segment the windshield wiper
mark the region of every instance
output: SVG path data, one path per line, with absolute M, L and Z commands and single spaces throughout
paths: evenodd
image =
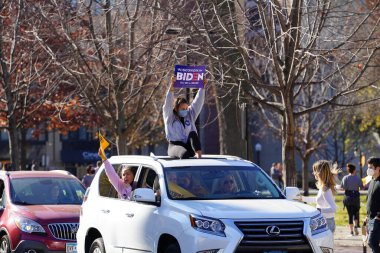
M 204 200 L 204 198 L 196 197 L 188 197 L 184 198 L 178 198 L 175 200 Z
M 14 201 L 13 203 L 17 205 L 32 205 L 34 204 L 24 201 L 20 201 L 22 200 L 18 201 Z

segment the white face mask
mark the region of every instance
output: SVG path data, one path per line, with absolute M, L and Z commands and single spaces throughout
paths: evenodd
M 372 177 L 374 174 L 374 170 L 370 168 L 368 168 L 367 171 L 367 175 Z

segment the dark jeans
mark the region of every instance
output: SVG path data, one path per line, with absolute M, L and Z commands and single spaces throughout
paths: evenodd
M 369 232 L 368 243 L 369 247 L 371 248 L 373 253 L 380 253 L 380 245 L 379 247 L 380 239 L 380 220 L 377 220 L 373 218 L 368 220 L 368 234 Z
M 353 224 L 353 220 L 359 220 L 359 207 L 357 206 L 346 206 L 348 214 L 349 222 L 349 224 Z
M 182 159 L 186 159 L 195 156 L 195 152 L 201 150 L 201 144 L 198 136 L 196 132 L 192 131 L 191 133 L 190 131 L 188 138 L 187 143 L 184 143 L 180 141 L 171 141 L 169 142 L 168 151 L 168 156 L 173 157 Z

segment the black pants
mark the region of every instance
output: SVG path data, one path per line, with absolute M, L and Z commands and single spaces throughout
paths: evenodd
M 193 132 L 190 132 L 188 138 L 187 143 L 184 143 L 180 141 L 171 141 L 169 142 L 168 151 L 168 156 L 178 158 L 182 159 L 186 159 L 194 156 L 196 151 L 202 150 L 201 149 L 201 144 L 198 135 L 195 131 L 191 131 Z
M 368 229 L 369 235 L 368 240 L 368 244 L 372 250 L 373 253 L 380 253 L 380 245 L 379 247 L 380 239 L 380 220 L 374 219 L 375 218 L 370 218 L 368 221 Z
M 348 214 L 349 222 L 349 224 L 353 224 L 353 220 L 359 220 L 359 207 L 357 206 L 346 206 Z

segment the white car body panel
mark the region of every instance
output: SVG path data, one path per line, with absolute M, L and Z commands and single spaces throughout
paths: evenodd
M 253 166 L 250 162 L 234 157 L 215 156 L 217 159 L 199 159 L 165 160 L 160 158 L 141 156 L 118 156 L 108 159 L 113 164 L 140 164 L 154 169 L 158 176 L 161 194 L 161 204 L 143 203 L 100 196 L 98 186 L 102 168 L 97 172 L 86 200 L 83 204 L 80 219 L 80 225 L 77 235 L 78 253 L 89 253 L 89 243 L 98 237 L 103 238 L 107 253 L 158 252 L 159 240 L 162 235 L 169 235 L 177 240 L 182 253 L 192 253 L 206 250 L 219 249 L 218 253 L 231 253 L 235 252 L 244 235 L 234 222 L 238 221 L 266 221 L 270 222 L 298 220 L 303 222 L 303 233 L 314 253 L 322 253 L 320 247 L 333 248 L 333 236 L 329 230 L 312 236 L 309 225 L 310 219 L 319 213 L 315 208 L 295 201 L 285 199 L 229 199 L 207 200 L 175 200 L 168 197 L 165 179 L 163 173 L 163 167 L 204 166 Z M 190 223 L 190 215 L 220 219 L 225 225 L 225 237 L 199 231 L 193 228 Z
M 316 215 L 319 213 L 313 207 L 294 201 L 290 201 L 285 199 L 281 200 L 267 200 L 263 199 L 251 200 L 235 200 L 198 200 L 182 201 L 184 206 L 178 206 L 179 209 L 192 208 L 192 212 L 198 212 L 207 217 L 211 217 L 220 219 L 225 218 L 233 219 L 237 217 L 240 219 L 247 219 L 252 218 L 252 213 L 255 213 L 254 219 L 275 219 L 279 217 L 286 217 L 287 219 L 302 218 L 309 217 L 311 211 Z

